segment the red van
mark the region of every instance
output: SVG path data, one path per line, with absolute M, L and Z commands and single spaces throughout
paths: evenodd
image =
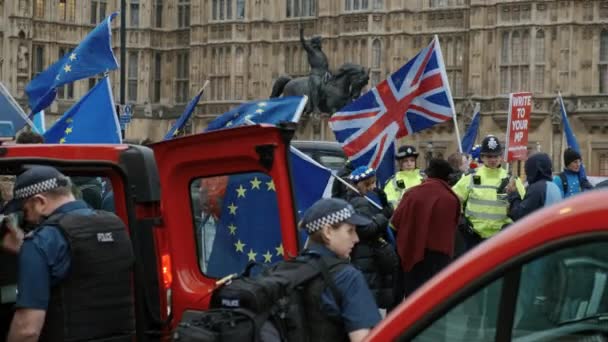
M 55 166 L 68 176 L 91 177 L 103 185 L 104 202 L 113 198 L 111 208 L 127 223 L 136 256 L 133 272 L 133 289 L 135 297 L 136 327 L 137 341 L 153 341 L 168 340 L 170 333 L 186 309 L 205 310 L 218 280 L 237 270 L 243 269 L 247 261 L 253 259 L 261 262 L 277 260 L 298 254 L 298 238 L 288 162 L 288 145 L 296 129 L 293 125 L 273 126 L 248 126 L 179 138 L 154 144 L 149 147 L 134 145 L 0 145 L 0 175 L 16 175 L 26 164 L 45 164 Z M 216 249 L 220 234 L 229 235 L 233 232 L 219 232 L 219 225 L 211 224 L 212 220 L 218 220 L 218 201 L 231 196 L 239 199 L 231 206 L 237 214 L 244 209 L 239 202 L 258 189 L 269 199 L 262 203 L 250 203 L 249 212 L 274 210 L 276 223 L 271 228 L 277 231 L 260 233 L 275 236 L 279 242 L 270 250 L 253 250 L 251 241 L 240 238 L 240 249 L 232 251 L 237 255 L 233 269 L 212 268 L 223 255 Z M 234 230 L 253 236 L 264 228 L 254 220 L 241 219 Z M 225 180 L 229 177 L 251 180 L 228 195 Z

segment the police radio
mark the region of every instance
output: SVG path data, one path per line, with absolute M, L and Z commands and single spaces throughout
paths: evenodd
M 473 175 L 473 184 L 476 185 L 481 185 L 481 179 L 480 175 Z
M 396 184 L 398 188 L 403 190 L 404 189 L 406 188 L 405 183 L 403 180 L 396 180 Z

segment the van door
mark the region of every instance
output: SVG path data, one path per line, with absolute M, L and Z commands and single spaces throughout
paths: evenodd
M 254 261 L 261 264 L 268 264 L 298 253 L 295 213 L 288 163 L 288 143 L 294 133 L 294 126 L 278 128 L 258 125 L 223 130 L 165 141 L 151 145 L 158 165 L 161 189 L 161 209 L 162 221 L 158 224 L 157 240 L 161 261 L 161 270 L 166 297 L 161 299 L 173 327 L 181 318 L 182 312 L 187 309 L 206 309 L 217 282 L 228 275 L 241 272 L 247 263 Z

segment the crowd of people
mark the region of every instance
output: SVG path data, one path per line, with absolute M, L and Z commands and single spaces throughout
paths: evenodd
M 364 166 L 354 168 L 348 163 L 337 174 L 348 181 L 352 188 L 336 181 L 332 192 L 334 199 L 339 198 L 344 207 L 352 208 L 353 212 L 368 219 L 364 224 L 352 224 L 351 238 L 352 248 L 348 256 L 353 267 L 362 274 L 370 290 L 363 298 L 371 294 L 378 309 L 389 311 L 460 255 L 509 227 L 512 223 L 539 209 L 593 188 L 581 170 L 582 158 L 575 150 L 568 149 L 563 153 L 565 170 L 555 176 L 551 158 L 545 153 L 532 153 L 524 164 L 525 183 L 506 169 L 503 160 L 504 150 L 497 136 L 488 135 L 476 149 L 476 157 L 455 153 L 447 159 L 431 159 L 423 172 L 419 167 L 415 146 L 401 146 L 395 160 L 399 170 L 384 184 L 378 184 L 375 170 Z M 342 319 L 365 319 L 363 312 L 353 316 L 342 311 Z M 326 199 L 317 203 L 317 211 L 333 202 Z M 335 253 L 338 258 L 345 256 Z

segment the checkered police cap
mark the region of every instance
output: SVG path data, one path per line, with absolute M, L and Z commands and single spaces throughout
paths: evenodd
M 30 168 L 18 176 L 17 176 L 14 187 L 14 199 L 19 200 L 26 199 L 38 194 L 42 193 L 61 187 L 68 186 L 69 182 L 68 178 L 62 174 L 55 168 L 48 166 L 37 165 Z
M 341 199 L 331 198 L 327 199 L 322 199 L 318 201 L 305 212 L 300 225 L 307 231 L 309 235 L 319 230 L 326 225 L 333 225 L 344 222 L 356 225 L 367 225 L 371 223 L 369 219 L 356 213 L 353 207 L 347 202 Z

